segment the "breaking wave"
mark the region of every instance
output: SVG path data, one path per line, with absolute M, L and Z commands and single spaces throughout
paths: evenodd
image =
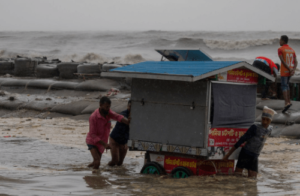
M 135 63 L 147 60 L 160 60 L 160 55 L 153 50 L 156 49 L 200 49 L 211 55 L 215 59 L 246 59 L 251 60 L 258 56 L 264 55 L 270 58 L 277 58 L 278 38 L 281 34 L 286 34 L 292 37 L 289 43 L 296 51 L 300 51 L 300 33 L 294 32 L 287 33 L 281 32 L 273 32 L 269 31 L 263 32 L 190 32 L 152 31 L 143 32 L 0 32 L 0 57 L 5 58 L 13 58 L 17 55 L 31 57 L 46 56 L 49 58 L 58 58 L 64 61 L 99 62 L 99 63 L 113 61 L 119 63 Z

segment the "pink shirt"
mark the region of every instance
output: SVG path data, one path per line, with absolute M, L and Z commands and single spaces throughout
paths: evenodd
M 86 138 L 86 143 L 88 144 L 97 146 L 98 149 L 100 153 L 103 153 L 105 149 L 103 145 L 99 143 L 97 143 L 101 140 L 107 143 L 108 143 L 108 140 L 110 132 L 111 126 L 111 119 L 115 120 L 119 122 L 124 118 L 123 116 L 116 113 L 111 110 L 109 110 L 108 116 L 104 117 L 100 114 L 98 107 L 91 115 L 89 119 L 89 131 Z

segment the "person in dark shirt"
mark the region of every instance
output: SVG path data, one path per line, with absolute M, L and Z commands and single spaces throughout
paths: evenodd
M 258 168 L 258 158 L 266 140 L 270 135 L 272 131 L 272 127 L 270 125 L 273 115 L 277 113 L 273 110 L 265 106 L 263 110 L 262 116 L 262 120 L 261 124 L 255 124 L 250 127 L 247 131 L 239 140 L 230 150 L 224 157 L 223 160 L 227 160 L 233 152 L 245 142 L 246 142 L 245 146 L 241 150 L 236 167 L 235 174 L 241 176 L 244 168 L 248 170 L 248 177 L 253 178 L 257 178 Z
M 117 122 L 113 130 L 110 135 L 109 142 L 109 144 L 111 148 L 110 150 L 112 159 L 108 164 L 109 166 L 113 166 L 118 165 L 118 166 L 122 165 L 128 149 L 127 143 L 129 138 L 129 125 L 127 125 L 123 123 Z M 122 115 L 127 118 L 130 118 L 131 100 L 128 100 L 127 110 L 124 111 L 120 113 Z

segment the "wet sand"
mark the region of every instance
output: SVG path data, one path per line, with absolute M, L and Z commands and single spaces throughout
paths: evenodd
M 291 140 L 284 138 L 269 138 L 260 158 L 258 179 L 254 180 L 242 177 L 228 176 L 219 176 L 193 177 L 186 179 L 172 179 L 168 177 L 163 177 L 138 174 L 143 164 L 143 154 L 139 152 L 129 152 L 125 161 L 124 166 L 111 168 L 106 165 L 110 158 L 109 151 L 104 153 L 101 163 L 101 169 L 95 175 L 86 166 L 92 159 L 85 144 L 85 138 L 88 131 L 88 121 L 77 121 L 67 118 L 44 119 L 30 118 L 0 118 L 1 131 L 0 136 L 0 195 L 98 195 L 300 195 L 300 153 L 299 146 L 300 140 Z

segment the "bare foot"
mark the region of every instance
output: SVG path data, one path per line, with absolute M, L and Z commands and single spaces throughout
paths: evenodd
M 90 167 L 89 168 L 94 166 L 94 163 L 93 162 L 91 163 L 86 167 Z
M 111 161 L 107 164 L 110 166 L 112 166 L 110 167 L 117 165 L 115 164 Z

